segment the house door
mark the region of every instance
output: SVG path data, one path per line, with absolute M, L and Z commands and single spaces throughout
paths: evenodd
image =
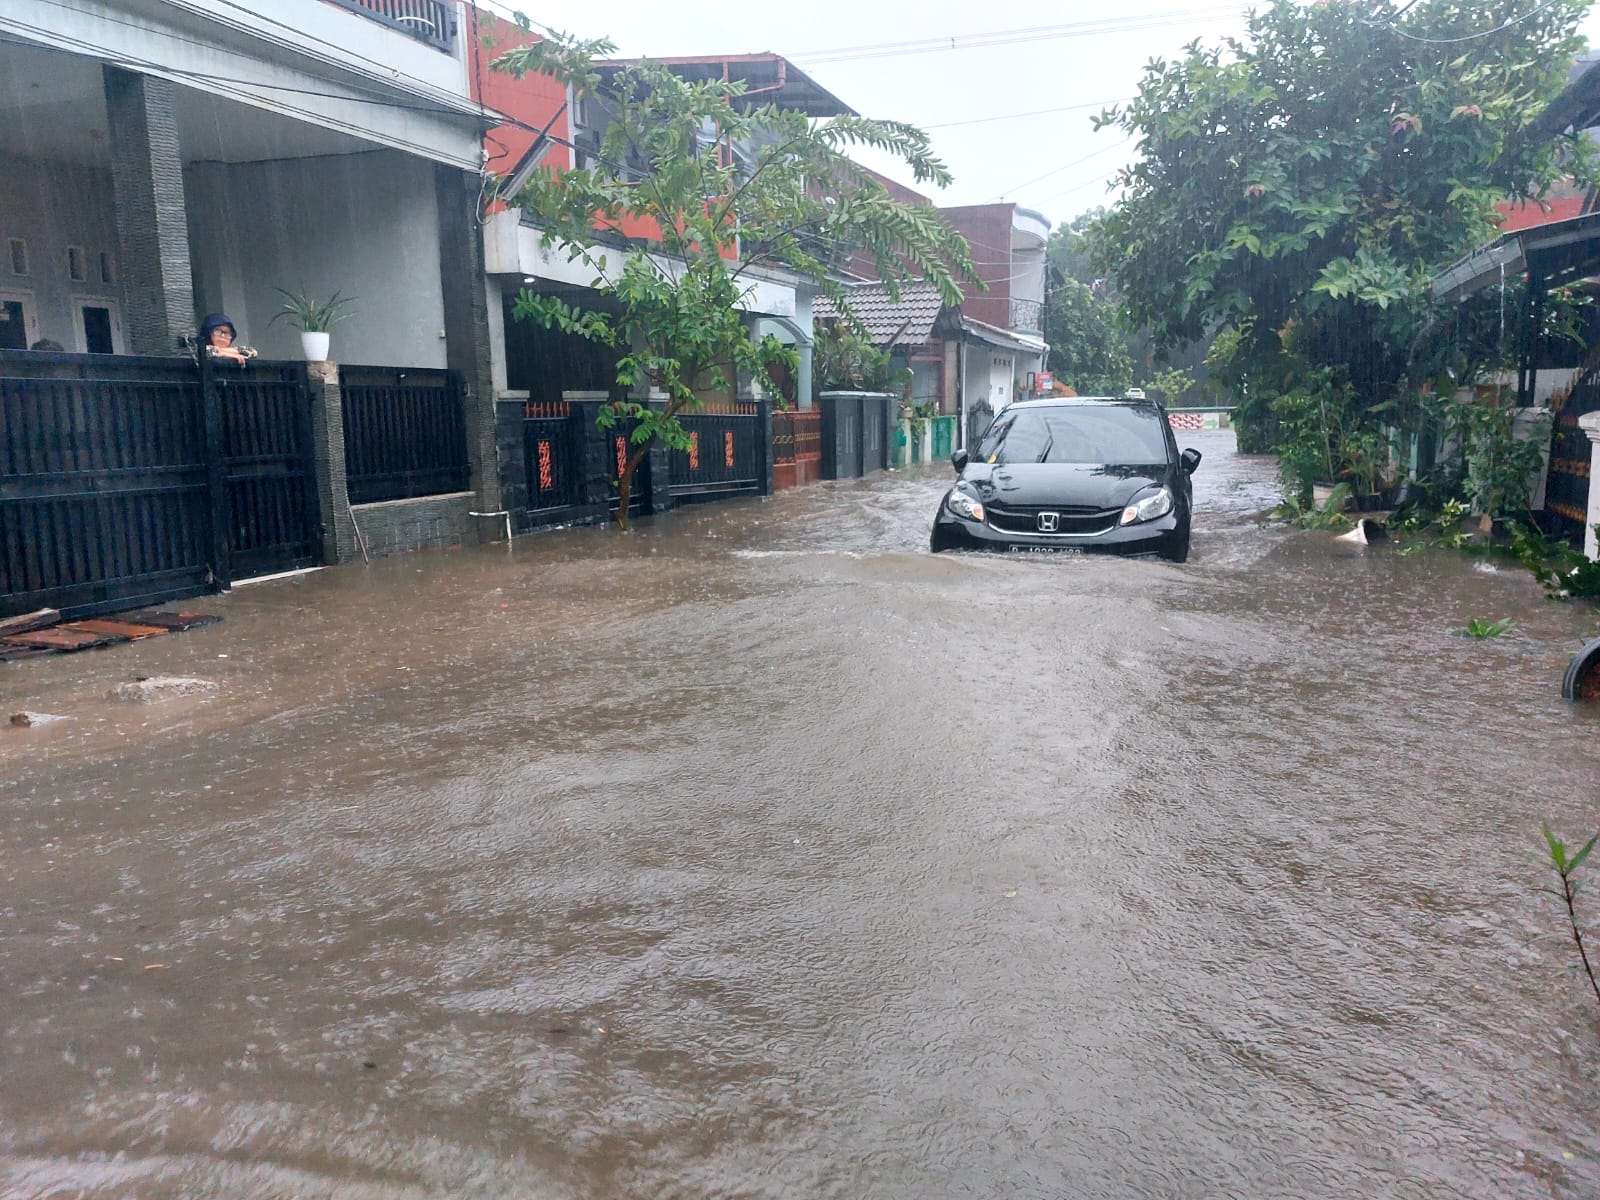
M 26 350 L 37 337 L 37 326 L 31 294 L 22 292 L 0 291 L 0 350 Z
M 113 354 L 123 352 L 123 338 L 119 312 L 115 301 L 99 298 L 80 298 L 75 302 L 80 353 Z

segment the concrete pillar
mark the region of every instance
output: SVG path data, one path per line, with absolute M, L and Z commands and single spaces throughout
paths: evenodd
M 127 309 L 125 327 L 128 350 L 131 354 L 169 356 L 185 353 L 177 340 L 196 329 L 183 175 L 175 111 L 175 85 L 170 82 L 107 65 L 102 70 L 109 128 L 116 219 Z
M 529 392 L 524 390 L 502 390 L 497 393 L 496 414 L 496 432 L 498 471 L 502 504 L 512 515 L 513 532 L 524 532 L 527 528 L 530 503 L 524 423 Z
M 476 495 L 476 511 L 499 512 L 503 507 L 498 473 L 496 403 L 487 291 L 483 284 L 484 259 L 481 228 L 477 220 L 478 176 L 440 164 L 434 169 L 440 240 L 440 271 L 446 339 L 446 366 L 460 373 L 465 383 L 465 411 L 471 486 Z M 484 539 L 503 537 L 504 521 L 482 521 L 479 528 Z
M 616 473 L 614 442 L 615 431 L 599 429 L 597 422 L 600 408 L 609 401 L 609 393 L 602 391 L 563 391 L 562 398 L 569 403 L 575 415 L 579 436 L 578 456 L 580 475 L 581 514 L 578 519 L 588 521 L 605 521 L 609 515 L 609 499 Z
M 798 409 L 809 409 L 813 407 L 813 364 L 814 342 L 807 341 L 796 344 L 798 360 L 796 375 L 796 401 Z
M 313 444 L 313 454 L 324 563 L 349 562 L 362 554 L 356 524 L 348 498 L 342 404 L 338 364 L 331 362 L 311 362 L 307 364 Z
M 1584 552 L 1590 560 L 1600 561 L 1600 540 L 1597 540 L 1596 525 L 1600 523 L 1600 487 L 1596 487 L 1596 479 L 1600 479 L 1600 410 L 1583 415 L 1578 418 L 1578 424 L 1590 440 L 1591 448 L 1588 500 L 1584 542 Z

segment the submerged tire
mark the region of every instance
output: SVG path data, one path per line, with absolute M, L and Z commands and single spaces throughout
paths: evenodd
M 934 553 L 941 553 L 955 548 L 955 543 L 950 534 L 936 524 L 933 529 L 930 536 L 930 551 Z
M 1562 696 L 1569 701 L 1591 701 L 1600 700 L 1600 637 L 1589 642 L 1573 655 L 1566 670 L 1562 684 Z
M 1163 547 L 1159 552 L 1160 557 L 1168 561 L 1181 564 L 1186 562 L 1190 552 L 1190 529 L 1186 526 L 1181 535 L 1175 534 Z

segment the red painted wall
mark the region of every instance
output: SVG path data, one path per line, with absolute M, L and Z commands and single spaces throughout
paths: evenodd
M 563 106 L 567 98 L 564 86 L 542 74 L 528 74 L 519 80 L 510 75 L 490 68 L 490 62 L 510 48 L 539 41 L 536 35 L 524 34 L 513 24 L 493 14 L 469 6 L 467 20 L 472 58 L 471 67 L 472 99 L 517 120 L 522 127 L 504 124 L 491 130 L 484 140 L 490 172 L 506 175 L 532 144 L 537 133 Z M 553 146 L 545 161 L 554 171 L 571 168 L 571 153 L 564 145 Z M 550 129 L 552 135 L 569 141 L 572 127 L 564 111 Z M 492 44 L 484 46 L 485 35 Z

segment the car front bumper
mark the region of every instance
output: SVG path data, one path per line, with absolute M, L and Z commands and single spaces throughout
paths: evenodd
M 942 505 L 933 527 L 931 542 L 935 549 L 971 549 L 1037 552 L 1092 552 L 1130 555 L 1157 554 L 1180 539 L 1180 519 L 1176 511 L 1151 521 L 1116 527 L 1108 531 L 1086 535 L 1063 534 L 1033 535 L 995 529 L 987 524 L 956 516 Z

